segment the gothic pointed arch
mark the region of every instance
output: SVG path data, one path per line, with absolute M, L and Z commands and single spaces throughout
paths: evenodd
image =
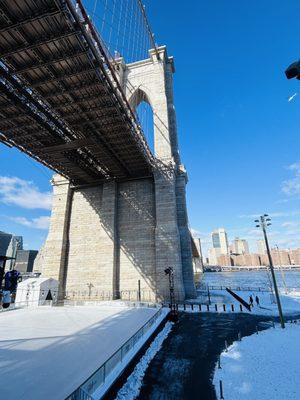
M 136 88 L 135 89 L 129 99 L 129 103 L 133 110 L 135 111 L 139 104 L 144 101 L 145 102 L 149 104 L 153 111 L 154 113 L 153 106 L 151 99 L 152 95 L 150 91 L 144 86 L 140 86 Z
M 145 87 L 139 86 L 141 87 L 136 88 L 129 99 L 129 103 L 135 113 L 138 120 L 141 126 L 146 139 L 151 151 L 155 156 L 154 123 L 154 111 L 151 102 L 151 95 Z

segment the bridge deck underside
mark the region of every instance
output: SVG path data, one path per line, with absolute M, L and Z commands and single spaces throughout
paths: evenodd
M 150 175 L 153 158 L 143 135 L 116 82 L 111 78 L 113 74 L 100 39 L 96 42 L 75 10 L 72 6 L 71 0 L 1 0 L 0 8 L 0 140 L 18 148 L 57 172 L 78 183 L 88 183 L 108 179 L 123 179 Z

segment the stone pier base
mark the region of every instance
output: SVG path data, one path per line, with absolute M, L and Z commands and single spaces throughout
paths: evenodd
M 160 301 L 169 297 L 169 283 L 164 271 L 170 266 L 174 269 L 175 296 L 180 300 L 196 297 L 193 275 L 191 239 L 188 223 L 185 188 L 187 181 L 187 176 L 179 156 L 173 88 L 174 59 L 168 56 L 165 46 L 149 51 L 149 58 L 132 64 L 125 64 L 123 59 L 116 60 L 116 64 L 120 83 L 131 107 L 135 109 L 143 100 L 151 106 L 153 112 L 155 161 L 152 166 L 153 176 L 124 182 L 110 182 L 83 188 L 72 188 L 68 181 L 57 175 L 53 181 L 54 195 L 50 231 L 36 269 L 41 269 L 44 276 L 50 276 L 59 279 L 62 291 L 67 291 L 70 296 L 79 292 L 88 297 L 95 295 L 117 298 L 137 298 L 137 291 L 140 286 L 142 299 Z
M 44 277 L 52 277 L 59 280 L 61 291 L 70 297 L 113 298 L 135 299 L 140 285 L 142 299 L 156 301 L 167 299 L 169 295 L 168 278 L 163 271 L 171 266 L 174 270 L 176 297 L 181 300 L 187 297 L 195 297 L 194 284 L 192 278 L 192 260 L 190 251 L 190 236 L 187 225 L 185 231 L 177 222 L 176 191 L 176 177 L 167 180 L 163 174 L 157 177 L 118 183 L 112 182 L 85 188 L 71 188 L 69 182 L 56 174 L 53 180 L 53 207 L 49 234 L 35 269 L 40 271 Z

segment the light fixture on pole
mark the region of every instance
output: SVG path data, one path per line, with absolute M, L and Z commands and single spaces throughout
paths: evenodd
M 172 267 L 169 267 L 164 270 L 164 271 L 167 276 L 168 276 L 169 280 L 169 290 L 170 302 L 170 306 L 171 310 L 169 316 L 171 321 L 176 322 L 178 319 L 178 313 L 176 307 L 175 301 L 174 282 L 174 272 Z
M 263 233 L 266 248 L 268 257 L 269 265 L 273 282 L 278 310 L 280 319 L 281 327 L 285 329 L 285 324 L 281 305 L 278 288 L 277 285 L 275 273 L 269 245 L 267 234 L 267 227 L 271 225 L 271 219 L 268 214 L 263 214 L 259 219 L 255 220 L 256 226 L 257 228 L 261 228 Z
M 291 79 L 295 78 L 299 80 L 300 78 L 300 60 L 297 61 L 293 63 L 286 69 L 285 74 L 287 78 L 287 79 Z

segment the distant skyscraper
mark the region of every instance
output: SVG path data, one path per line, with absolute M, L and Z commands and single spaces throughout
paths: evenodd
M 231 248 L 233 253 L 242 255 L 245 254 L 249 254 L 249 247 L 248 243 L 245 239 L 235 238 L 235 239 L 232 244 Z
M 5 232 L 0 231 L 0 255 L 2 256 L 6 256 L 11 242 L 13 236 L 12 235 Z
M 18 250 L 22 250 L 23 248 L 23 240 L 22 236 L 14 236 L 10 234 L 0 231 L 0 255 L 11 257 L 15 258 Z M 12 269 L 14 265 L 15 261 L 16 260 L 8 260 L 6 264 L 6 268 L 8 269 Z
M 218 263 L 218 259 L 221 255 L 221 249 L 219 248 L 214 248 L 214 247 L 209 249 L 209 264 L 212 265 L 217 265 Z
M 213 248 L 216 249 L 220 249 L 220 254 L 228 254 L 228 243 L 227 234 L 224 228 L 220 228 L 218 229 L 213 231 L 212 234 L 212 238 Z
M 265 254 L 266 252 L 266 250 L 265 241 L 261 239 L 259 240 L 257 240 L 257 246 L 258 254 Z
M 18 250 L 16 254 L 16 259 L 14 268 L 18 271 L 23 273 L 28 272 L 32 272 L 33 270 L 34 261 L 38 253 L 38 251 L 32 250 Z

